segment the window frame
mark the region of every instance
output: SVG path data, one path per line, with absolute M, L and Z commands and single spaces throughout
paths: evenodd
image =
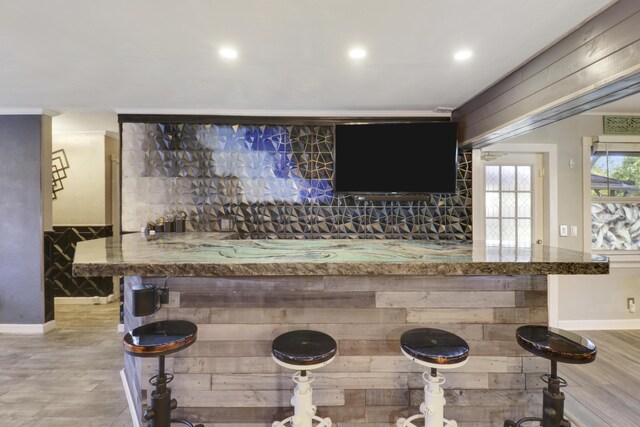
M 621 196 L 593 196 L 591 185 L 591 157 L 596 152 L 636 152 L 640 153 L 640 135 L 601 135 L 594 137 L 583 137 L 583 225 L 583 252 L 611 256 L 627 256 L 640 257 L 640 249 L 636 250 L 625 250 L 597 249 L 592 247 L 592 224 L 591 208 L 593 203 L 636 203 L 640 204 L 640 195 L 627 197 Z

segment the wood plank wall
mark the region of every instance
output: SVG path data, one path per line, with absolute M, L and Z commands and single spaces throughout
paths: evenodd
M 135 320 L 127 313 L 125 321 L 127 327 L 162 319 L 181 319 L 194 321 L 199 327 L 198 341 L 191 347 L 167 359 L 167 367 L 177 375 L 171 386 L 179 404 L 178 414 L 196 421 L 218 426 L 270 426 L 272 421 L 290 416 L 291 373 L 277 366 L 270 357 L 271 340 L 281 333 L 295 329 L 310 328 L 328 333 L 338 341 L 339 355 L 332 364 L 316 372 L 314 395 L 320 416 L 330 416 L 336 426 L 392 426 L 398 417 L 416 413 L 423 398 L 422 369 L 401 355 L 399 348 L 399 336 L 408 329 L 426 326 L 442 328 L 460 335 L 470 343 L 471 358 L 464 367 L 446 373 L 447 417 L 458 420 L 460 427 L 500 426 L 506 417 L 516 418 L 540 413 L 541 398 L 539 374 L 547 371 L 547 362 L 531 356 L 517 345 L 513 334 L 519 325 L 528 323 L 547 324 L 546 276 L 344 277 L 202 278 L 173 278 L 168 281 L 172 302 L 153 316 Z M 127 360 L 128 377 L 141 385 L 133 387 L 134 396 L 144 401 L 149 391 L 147 380 L 156 370 L 155 359 Z M 145 278 L 144 283 L 163 284 L 165 279 Z M 126 292 L 140 278 L 127 278 Z
M 455 110 L 452 115 L 453 120 L 459 121 L 459 143 L 461 147 L 480 147 L 512 137 L 640 91 L 640 63 L 637 58 L 640 50 L 640 2 L 636 0 L 619 0 L 619 1 L 496 83 Z

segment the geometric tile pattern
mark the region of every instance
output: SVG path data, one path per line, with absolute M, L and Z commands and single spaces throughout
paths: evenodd
M 592 249 L 599 250 L 631 250 L 635 251 L 640 250 L 640 204 L 636 202 L 619 203 L 607 202 L 608 203 L 594 201 L 591 205 L 592 231 Z
M 612 134 L 635 135 L 640 134 L 640 117 L 636 116 L 603 116 L 604 124 L 603 122 L 604 130 L 603 129 L 604 134 Z
M 54 295 L 54 286 L 53 281 L 49 278 L 53 267 L 53 239 L 49 235 L 51 231 L 45 231 L 44 234 L 44 283 L 44 311 L 45 323 L 50 321 L 55 320 Z
M 124 231 L 137 231 L 148 222 L 164 216 L 186 214 L 186 231 L 219 231 L 221 217 L 230 217 L 241 237 L 264 238 L 408 238 L 434 240 L 471 240 L 471 152 L 460 152 L 457 181 L 458 193 L 453 195 L 432 194 L 424 201 L 356 201 L 350 196 L 335 194 L 333 188 L 333 154 L 334 136 L 331 126 L 231 125 L 156 123 L 123 123 L 122 146 L 122 222 Z
M 55 297 L 74 297 L 107 296 L 113 293 L 113 282 L 111 277 L 73 277 L 72 272 L 72 263 L 77 242 L 111 236 L 113 235 L 112 226 L 54 226 L 52 231 L 45 232 L 45 289 L 49 289 Z
M 63 148 L 52 152 L 52 199 L 56 199 L 57 197 L 56 193 L 64 189 L 62 182 L 67 176 L 65 170 L 69 168 L 69 164 Z

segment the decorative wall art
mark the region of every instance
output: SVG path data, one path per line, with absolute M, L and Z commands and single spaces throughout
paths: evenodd
M 65 188 L 62 183 L 63 179 L 67 178 L 66 170 L 69 169 L 69 165 L 64 149 L 60 149 L 52 152 L 52 199 L 57 199 L 57 193 Z
M 603 128 L 604 134 L 634 135 L 640 135 L 640 116 L 603 116 Z

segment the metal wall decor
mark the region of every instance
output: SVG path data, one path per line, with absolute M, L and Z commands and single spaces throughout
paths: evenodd
M 58 192 L 64 189 L 62 181 L 63 179 L 67 178 L 66 171 L 69 167 L 69 165 L 64 149 L 60 149 L 52 152 L 52 199 L 57 199 L 57 192 Z
M 603 130 L 604 134 L 636 135 L 640 135 L 640 116 L 603 116 Z
M 122 222 L 124 231 L 139 231 L 142 226 L 159 217 L 187 212 L 186 230 L 219 231 L 221 217 L 230 217 L 241 237 L 264 238 L 398 238 L 471 240 L 471 152 L 460 153 L 457 185 L 458 193 L 454 195 L 431 194 L 423 201 L 357 201 L 351 196 L 333 193 L 333 131 L 330 125 L 272 125 L 168 123 L 122 123 Z M 401 146 L 390 144 L 388 150 L 403 150 Z M 384 173 L 385 165 L 380 164 L 380 173 Z

